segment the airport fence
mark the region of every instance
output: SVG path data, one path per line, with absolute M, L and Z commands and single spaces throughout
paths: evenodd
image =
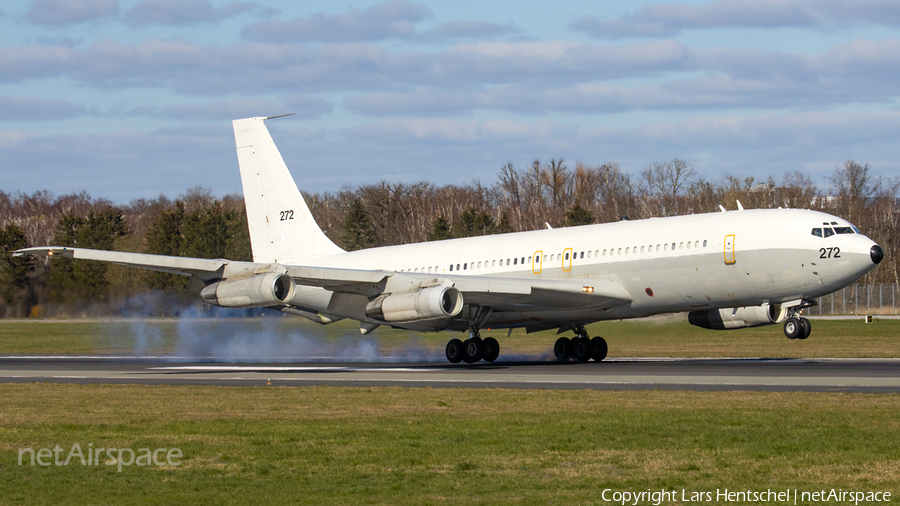
M 900 285 L 894 284 L 890 285 L 884 284 L 853 284 L 833 293 L 816 299 L 818 306 L 811 307 L 806 310 L 806 314 L 813 315 L 869 314 L 878 315 L 893 315 L 898 314 L 898 304 L 900 304 Z

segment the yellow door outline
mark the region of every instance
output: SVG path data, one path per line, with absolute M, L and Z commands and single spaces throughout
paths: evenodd
M 563 255 L 562 262 L 562 267 L 563 271 L 571 271 L 572 266 L 572 262 L 573 248 L 566 248 Z
M 532 270 L 534 274 L 540 274 L 542 271 L 542 263 L 543 251 L 536 251 L 534 254 L 533 261 Z
M 733 264 L 736 262 L 735 255 L 735 235 L 726 235 L 724 245 L 724 256 L 725 264 Z

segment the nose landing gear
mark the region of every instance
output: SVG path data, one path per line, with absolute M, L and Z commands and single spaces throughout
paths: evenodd
M 784 324 L 784 334 L 790 339 L 800 339 L 802 340 L 808 338 L 811 333 L 811 322 L 807 319 L 794 315 L 787 319 Z

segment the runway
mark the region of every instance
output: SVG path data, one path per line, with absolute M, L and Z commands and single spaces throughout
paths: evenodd
M 900 392 L 900 359 L 721 359 L 611 358 L 600 363 L 514 362 L 464 364 L 396 362 L 388 363 L 309 362 L 303 363 L 222 363 L 174 357 L 27 355 L 0 355 L 0 382 L 41 382 L 91 384 L 208 385 L 235 386 L 303 386 L 318 385 L 497 388 L 580 389 L 614 390 L 779 391 L 852 392 L 887 393 Z

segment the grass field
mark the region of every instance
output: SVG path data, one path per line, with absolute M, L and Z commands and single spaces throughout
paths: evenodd
M 900 394 L 713 392 L 304 387 L 237 387 L 40 384 L 0 384 L 0 504 L 502 504 L 604 504 L 602 490 L 713 492 L 717 490 L 887 491 L 900 496 Z M 387 356 L 412 348 L 428 359 L 440 360 L 448 334 L 422 335 L 379 328 L 379 339 L 361 338 L 353 325 L 315 326 L 294 319 L 0 322 L 0 353 L 189 353 L 212 355 L 296 357 L 326 349 Z M 725 332 L 706 331 L 669 318 L 646 321 L 608 322 L 590 327 L 591 334 L 608 338 L 612 356 L 899 357 L 900 322 L 889 320 L 866 324 L 860 320 L 814 321 L 814 335 L 806 341 L 788 341 L 777 326 Z M 76 442 L 82 448 L 178 449 L 183 455 L 179 467 L 123 465 L 121 473 L 108 453 L 97 466 L 84 466 L 76 459 L 66 466 L 18 464 L 19 450 L 61 447 L 62 461 Z M 546 356 L 555 336 L 551 333 L 506 336 L 497 334 L 506 355 Z
M 900 492 L 900 395 L 868 395 L 796 393 L 539 391 L 531 390 L 308 387 L 228 387 L 8 384 L 0 386 L 0 503 L 9 504 L 163 504 L 469 504 L 473 503 L 600 504 L 602 490 L 685 489 L 689 491 L 795 489 L 806 491 L 829 489 Z M 83 447 L 178 448 L 184 454 L 179 467 L 95 466 L 83 466 L 75 460 L 67 466 L 17 465 L 19 448 L 64 448 L 63 458 L 75 442 Z
M 55 320 L 25 321 L 0 321 L 0 353 L 109 353 L 178 354 L 203 357 L 242 358 L 301 359 L 326 353 L 341 357 L 374 359 L 395 356 L 400 358 L 442 360 L 445 341 L 460 335 L 455 333 L 421 334 L 381 327 L 371 336 L 361 336 L 353 323 L 341 322 L 324 327 L 298 318 L 214 319 L 186 319 L 111 321 Z M 862 357 L 873 358 L 900 357 L 900 320 L 881 319 L 867 325 L 861 318 L 850 320 L 813 320 L 813 335 L 805 341 L 785 339 L 780 325 L 725 331 L 707 330 L 691 326 L 680 315 L 642 320 L 602 322 L 588 327 L 590 335 L 602 335 L 608 340 L 611 357 L 667 356 L 684 357 Z M 552 331 L 528 335 L 517 329 L 508 338 L 505 331 L 484 331 L 483 336 L 497 336 L 501 346 L 501 358 L 550 358 L 550 350 L 556 337 Z

